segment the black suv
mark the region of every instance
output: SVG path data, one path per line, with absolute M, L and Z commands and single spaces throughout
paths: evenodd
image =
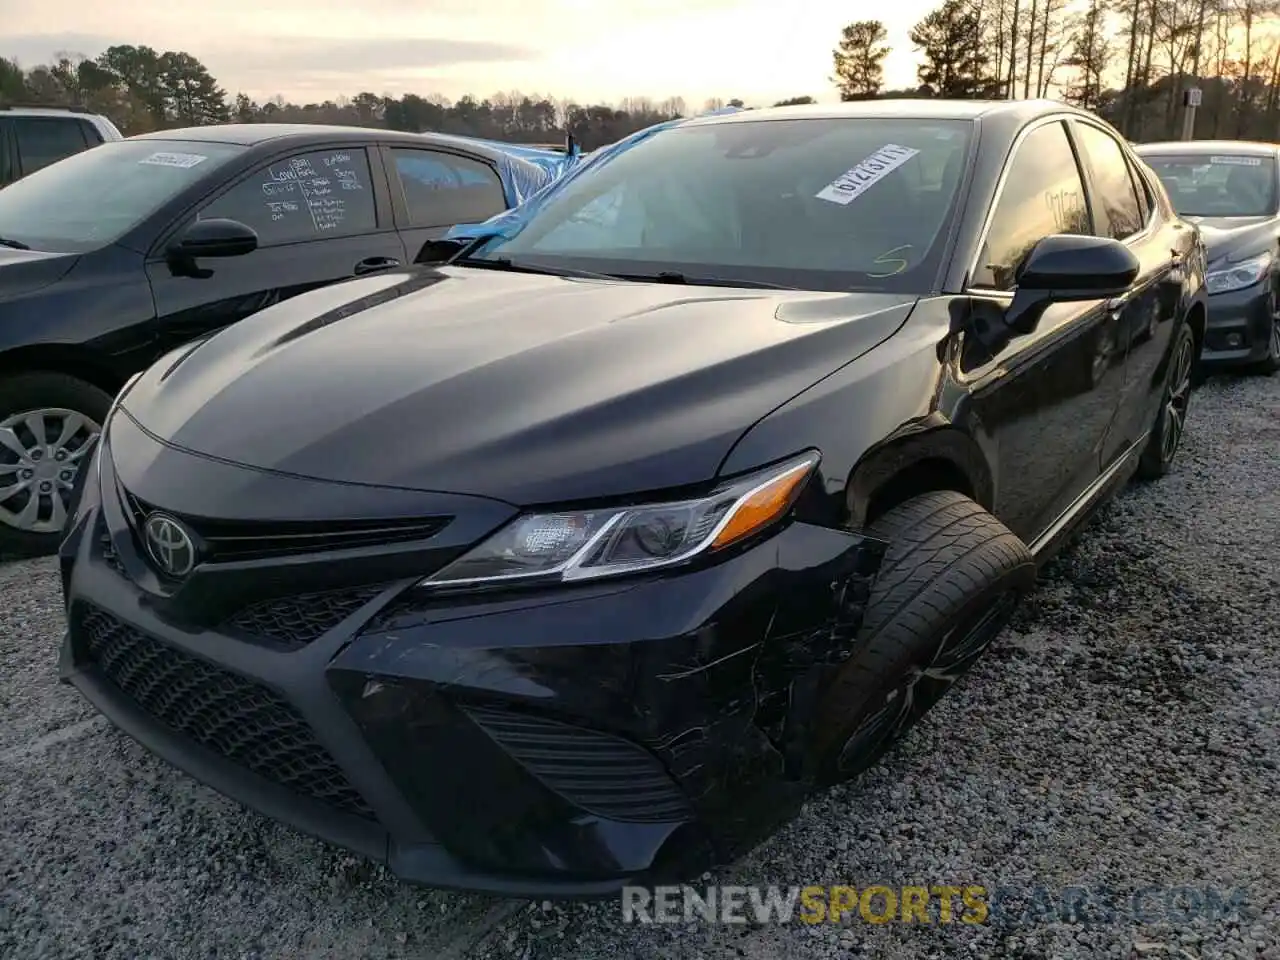
M 91 448 L 115 394 L 128 378 L 174 347 L 212 333 L 276 302 L 340 281 L 412 263 L 453 225 L 479 222 L 513 207 L 555 176 L 551 169 L 481 142 L 448 136 L 333 126 L 249 124 L 171 130 L 130 138 L 81 152 L 0 189 L 0 553 L 47 553 L 56 549 L 78 465 Z

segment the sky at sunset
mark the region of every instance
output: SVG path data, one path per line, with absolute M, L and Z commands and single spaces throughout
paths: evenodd
M 260 100 L 279 94 L 293 101 L 315 101 L 358 92 L 440 94 L 450 98 L 514 90 L 587 101 L 615 101 L 625 96 L 682 97 L 693 107 L 714 96 L 760 104 L 801 94 L 834 101 L 830 53 L 842 25 L 853 19 L 876 17 L 886 21 L 895 50 L 886 64 L 887 86 L 915 85 L 915 62 L 906 32 L 937 0 L 901 0 L 871 9 L 868 0 L 633 0 L 255 0 L 222 0 L 210 5 L 170 0 L 133 0 L 118 4 L 70 0 L 0 0 L 0 53 L 28 68 L 66 51 L 94 56 L 110 44 L 129 43 L 186 51 L 201 59 L 230 94 L 243 91 Z

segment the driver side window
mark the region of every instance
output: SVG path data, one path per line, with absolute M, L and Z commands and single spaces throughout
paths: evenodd
M 1008 291 L 1013 289 L 1016 269 L 1035 244 L 1046 236 L 1058 234 L 1093 234 L 1092 226 L 1079 167 L 1063 123 L 1055 122 L 1037 128 L 1022 141 L 1010 163 L 971 285 L 978 288 Z
M 258 233 L 260 248 L 372 232 L 378 227 L 366 150 L 359 147 L 339 150 L 314 151 L 283 158 L 257 170 L 210 203 L 197 214 L 197 219 L 227 218 L 246 224 Z

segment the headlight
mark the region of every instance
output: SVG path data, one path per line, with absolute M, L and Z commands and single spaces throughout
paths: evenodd
M 442 570 L 421 582 L 426 587 L 532 580 L 571 582 L 668 567 L 744 540 L 782 519 L 789 511 L 820 459 L 815 451 L 728 483 L 704 498 L 636 506 L 526 515 L 518 518 Z
M 1272 265 L 1273 257 L 1272 253 L 1268 252 L 1236 264 L 1231 264 L 1207 273 L 1206 283 L 1209 294 L 1225 293 L 1247 288 L 1259 282 L 1266 274 Z

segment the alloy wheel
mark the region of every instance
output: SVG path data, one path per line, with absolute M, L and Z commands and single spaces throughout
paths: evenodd
M 45 534 L 62 532 L 67 515 L 67 508 L 80 463 L 100 431 L 100 426 L 78 411 L 62 408 L 44 408 L 17 413 L 0 422 L 0 523 L 28 533 Z
M 1009 591 L 999 595 L 975 614 L 953 627 L 943 635 L 929 660 L 924 666 L 914 667 L 887 693 L 883 704 L 860 723 L 845 742 L 837 763 L 841 773 L 856 775 L 886 747 L 923 716 L 977 660 L 1004 625 L 1016 601 L 1016 593 Z
M 1174 359 L 1169 393 L 1165 405 L 1162 428 L 1161 451 L 1163 460 L 1167 463 L 1172 460 L 1178 449 L 1184 432 L 1187 412 L 1191 394 L 1193 341 L 1189 338 L 1184 338 Z

